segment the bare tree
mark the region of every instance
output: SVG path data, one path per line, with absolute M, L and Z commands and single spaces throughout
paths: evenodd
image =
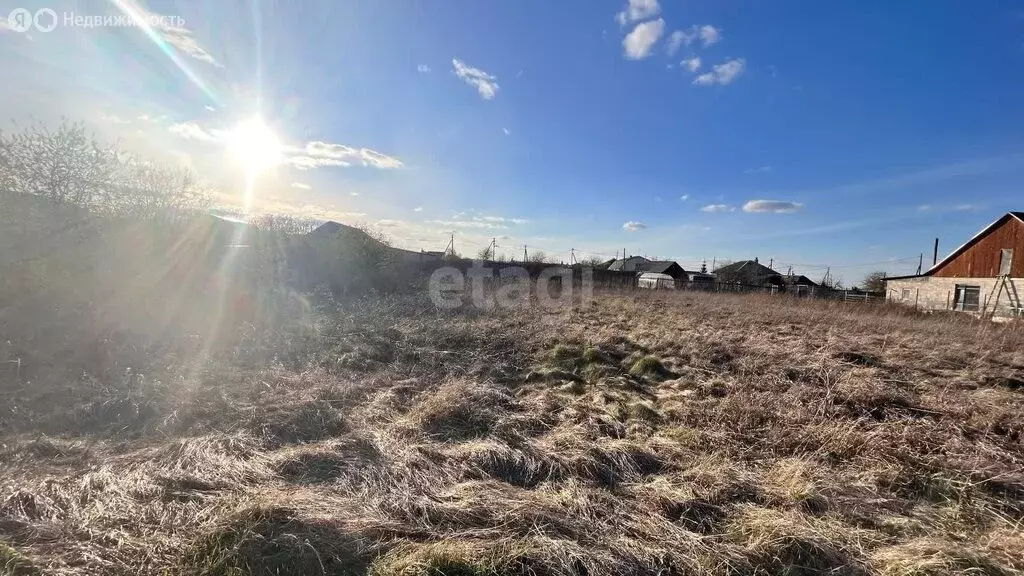
M 70 203 L 85 206 L 90 206 L 109 185 L 118 164 L 117 149 L 113 146 L 103 146 L 86 133 L 84 124 L 63 120 L 55 131 L 35 124 L 20 132 L 7 136 L 0 134 L 0 163 L 4 168 L 3 186 L 7 192 L 32 194 L 46 197 L 58 204 Z
M 543 263 L 547 261 L 547 256 L 544 251 L 537 250 L 528 254 L 528 261 L 535 263 Z
M 146 217 L 169 212 L 188 212 L 209 208 L 210 194 L 189 170 L 183 168 L 169 167 L 127 156 L 120 161 L 102 196 L 98 198 L 97 207 L 109 213 L 139 217 Z
M 885 292 L 885 286 L 886 272 L 882 271 L 875 271 L 866 275 L 862 283 L 863 290 L 870 292 Z
M 140 159 L 120 151 L 116 145 L 103 145 L 87 134 L 84 125 L 64 119 L 55 130 L 35 125 L 10 135 L 0 134 L 0 189 L 7 194 L 27 194 L 44 197 L 56 204 L 74 205 L 109 214 L 137 217 L 149 217 L 160 214 L 187 212 L 209 208 L 210 194 L 194 175 L 186 169 L 168 166 Z
M 249 218 L 248 222 L 261 230 L 295 235 L 306 234 L 312 231 L 322 224 L 322 220 L 289 216 L 285 216 L 269 214 L 265 214 Z
M 844 286 L 842 282 L 839 278 L 830 275 L 824 278 L 821 285 L 832 290 L 843 290 Z

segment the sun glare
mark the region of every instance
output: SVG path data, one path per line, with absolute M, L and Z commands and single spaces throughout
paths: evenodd
M 260 118 L 256 117 L 240 122 L 229 134 L 227 141 L 227 145 L 229 152 L 239 164 L 243 167 L 250 178 L 276 165 L 281 161 L 282 149 L 279 141 L 273 132 Z

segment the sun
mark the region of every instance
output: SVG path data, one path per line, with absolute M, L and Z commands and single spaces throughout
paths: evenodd
M 239 123 L 227 136 L 226 143 L 229 153 L 246 172 L 250 179 L 281 162 L 282 155 L 282 148 L 278 139 L 271 129 L 258 116 Z

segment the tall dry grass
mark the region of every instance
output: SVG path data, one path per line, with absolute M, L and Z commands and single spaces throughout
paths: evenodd
M 157 374 L 123 375 L 124 383 L 2 379 L 5 407 L 0 474 L 0 574 L 587 574 L 1024 574 L 1024 333 L 1019 325 L 994 325 L 954 316 L 922 316 L 895 309 L 760 296 L 602 293 L 567 314 L 541 310 L 437 312 L 421 296 L 375 297 L 314 307 L 313 332 L 251 340 L 251 354 L 221 352 L 204 358 L 166 357 Z

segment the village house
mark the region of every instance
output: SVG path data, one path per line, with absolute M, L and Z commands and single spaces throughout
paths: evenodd
M 786 292 L 798 296 L 813 296 L 819 292 L 820 285 L 803 275 L 795 274 L 782 275 L 782 279 Z
M 958 311 L 999 318 L 1024 316 L 1019 290 L 1024 286 L 1024 212 L 1007 212 L 922 275 L 891 277 L 886 280 L 886 297 L 888 301 L 914 306 L 923 310 L 943 310 Z
M 734 284 L 747 287 L 768 287 L 782 291 L 785 286 L 782 274 L 762 264 L 761 265 L 756 257 L 754 260 L 747 260 L 736 262 L 717 268 L 714 272 L 718 284 Z
M 687 273 L 676 261 L 658 261 L 652 260 L 639 256 L 630 256 L 629 258 L 613 260 L 607 263 L 607 269 L 614 271 L 644 273 L 664 274 L 670 276 L 674 281 L 687 280 Z
M 650 261 L 637 266 L 638 271 L 649 273 L 663 274 L 669 276 L 676 281 L 685 281 L 687 278 L 687 272 L 677 263 L 673 261 Z
M 607 267 L 608 270 L 624 272 L 640 272 L 644 271 L 640 267 L 651 262 L 650 260 L 641 256 L 631 256 L 627 258 L 611 260 Z

